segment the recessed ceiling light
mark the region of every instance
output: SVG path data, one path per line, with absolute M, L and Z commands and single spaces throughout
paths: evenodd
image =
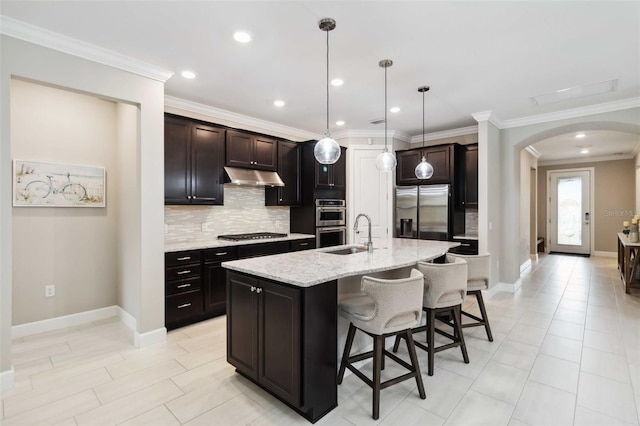
M 390 112 L 392 113 L 396 113 L 400 111 L 400 108 L 398 107 L 392 107 L 391 109 L 390 107 Z
M 190 71 L 183 71 L 181 74 L 183 78 L 189 79 L 193 79 L 197 76 L 196 75 L 194 72 Z
M 342 79 L 338 78 L 334 78 L 331 82 L 332 85 L 335 86 L 341 86 L 345 83 L 344 82 Z
M 343 126 L 345 123 L 345 121 L 341 120 L 338 121 L 337 120 L 335 124 L 338 126 Z
M 574 136 L 579 139 L 586 137 L 584 136 L 586 136 L 585 133 L 579 133 Z
M 252 36 L 250 33 L 243 31 L 238 31 L 233 34 L 234 39 L 238 42 L 241 43 L 247 43 L 251 41 L 252 41 Z
M 275 100 L 273 104 L 277 107 L 281 107 L 285 106 L 286 103 L 282 100 Z
M 585 148 L 581 149 L 580 153 L 583 154 L 587 154 L 589 153 L 589 149 Z

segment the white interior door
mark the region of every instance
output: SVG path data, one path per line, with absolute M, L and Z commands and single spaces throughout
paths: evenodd
M 382 149 L 378 146 L 367 146 L 349 146 L 350 164 L 349 207 L 348 242 L 359 244 L 367 241 L 367 222 L 364 218 L 359 221 L 358 233 L 354 233 L 353 226 L 355 218 L 359 213 L 365 213 L 372 219 L 372 240 L 375 247 L 380 247 L 379 240 L 389 238 L 393 235 L 390 221 L 392 217 L 391 211 L 392 205 L 391 189 L 393 172 L 382 173 L 375 167 L 375 159 Z
M 577 170 L 549 171 L 549 230 L 548 234 L 550 251 L 577 254 L 591 254 L 591 230 L 592 226 L 591 215 L 591 203 L 592 199 L 591 188 L 591 170 L 585 169 Z

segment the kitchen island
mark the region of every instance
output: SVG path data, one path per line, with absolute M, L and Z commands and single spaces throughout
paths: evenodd
M 363 251 L 351 253 L 352 246 L 340 246 L 221 263 L 228 270 L 227 277 L 227 361 L 236 367 L 237 372 L 245 376 L 286 403 L 308 420 L 314 423 L 337 406 L 337 390 L 338 342 L 340 333 L 337 312 L 338 294 L 356 291 L 361 275 L 401 276 L 419 261 L 434 259 L 441 256 L 458 243 L 407 239 L 391 239 L 381 243 L 370 253 Z

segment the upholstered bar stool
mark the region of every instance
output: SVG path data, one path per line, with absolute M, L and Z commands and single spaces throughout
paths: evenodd
M 455 347 L 461 347 L 464 363 L 469 363 L 464 337 L 461 326 L 461 306 L 466 296 L 467 282 L 467 265 L 465 260 L 447 255 L 445 263 L 418 262 L 418 270 L 424 274 L 424 281 L 423 309 L 426 313 L 426 325 L 412 329 L 414 334 L 419 332 L 426 331 L 427 336 L 425 345 L 416 340 L 414 345 L 428 352 L 428 373 L 431 377 L 434 373 L 434 363 L 435 353 Z M 452 340 L 451 343 L 435 347 L 435 332 Z M 453 327 L 453 335 L 435 327 L 436 319 Z M 401 336 L 396 336 L 393 352 L 397 352 Z M 452 317 L 452 323 L 447 322 Z
M 413 268 L 409 278 L 389 280 L 363 276 L 361 282 L 362 293 L 341 299 L 338 306 L 339 313 L 350 321 L 347 339 L 338 375 L 338 384 L 342 383 L 346 367 L 373 389 L 373 419 L 379 419 L 380 390 L 413 377 L 416 381 L 420 398 L 425 399 L 426 397 L 412 336 L 412 328 L 420 324 L 423 292 L 423 274 Z M 385 337 L 403 334 L 406 339 L 411 365 L 384 349 Z M 372 337 L 374 341 L 373 351 L 351 356 L 350 353 L 356 330 L 359 329 Z M 407 369 L 408 373 L 381 383 L 381 372 L 385 355 Z M 373 380 L 370 379 L 353 366 L 353 363 L 373 357 Z
M 493 341 L 491 330 L 482 294 L 482 290 L 489 289 L 490 261 L 490 253 L 482 253 L 478 255 L 449 254 L 450 256 L 460 258 L 466 261 L 468 266 L 467 285 L 467 295 L 475 295 L 480 311 L 481 316 L 480 318 L 468 312 L 462 311 L 462 315 L 471 318 L 474 322 L 462 324 L 462 328 L 484 326 L 489 341 Z

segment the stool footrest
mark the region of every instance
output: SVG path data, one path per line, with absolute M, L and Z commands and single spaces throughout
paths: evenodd
M 482 322 L 484 325 L 484 320 L 481 318 L 469 313 L 462 311 L 461 314 L 465 316 L 475 320 L 475 321 Z M 468 326 L 470 324 L 462 324 L 462 327 Z

